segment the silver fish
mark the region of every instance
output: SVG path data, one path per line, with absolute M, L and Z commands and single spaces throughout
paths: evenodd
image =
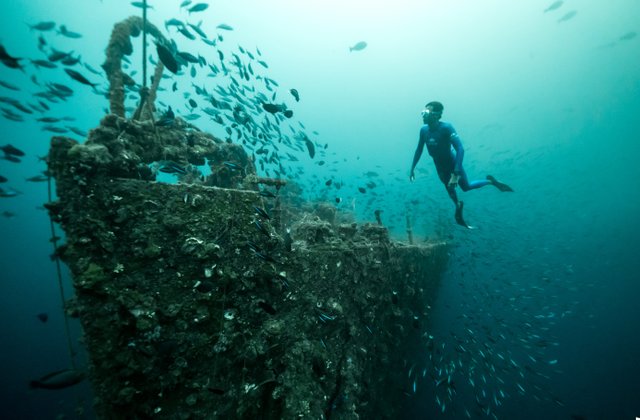
M 559 19 L 558 22 L 563 22 L 567 21 L 571 19 L 577 15 L 577 11 L 573 10 L 573 11 L 568 12 Z
M 558 0 L 549 5 L 543 12 L 543 13 L 547 13 L 547 12 L 559 9 L 563 4 L 565 2 L 561 0 Z
M 65 369 L 59 371 L 53 372 L 42 377 L 36 380 L 32 380 L 29 384 L 30 388 L 57 389 L 61 389 L 69 387 L 79 383 L 85 378 L 85 374 L 81 371 L 74 369 Z
M 367 46 L 368 45 L 365 41 L 361 41 L 357 43 L 354 46 L 349 48 L 349 51 L 359 51 L 364 50 Z

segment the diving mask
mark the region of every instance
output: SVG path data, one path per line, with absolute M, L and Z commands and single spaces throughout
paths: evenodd
M 433 110 L 429 108 L 426 108 L 421 111 L 421 113 L 422 117 L 429 116 L 440 117 L 441 115 L 441 113 L 440 112 L 436 112 Z

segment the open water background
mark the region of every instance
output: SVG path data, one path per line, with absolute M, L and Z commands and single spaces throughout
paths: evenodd
M 433 337 L 423 352 L 397 368 L 407 371 L 407 405 L 398 418 L 458 418 L 471 417 L 625 419 L 640 415 L 640 316 L 638 270 L 640 195 L 640 130 L 637 123 L 640 109 L 640 37 L 640 3 L 635 0 L 585 2 L 565 1 L 559 9 L 543 13 L 552 1 L 419 1 L 219 0 L 203 12 L 189 14 L 175 1 L 152 2 L 149 19 L 158 26 L 173 17 L 196 24 L 199 20 L 208 36 L 224 35 L 218 46 L 228 56 L 241 45 L 253 53 L 258 46 L 269 68 L 254 67 L 279 83 L 276 103 L 286 102 L 314 142 L 328 147 L 312 161 L 304 152 L 291 151 L 300 161 L 286 163 L 287 173 L 298 180 L 308 198 L 343 199 L 337 207 L 355 210 L 360 221 L 372 221 L 375 208 L 398 239 L 403 239 L 407 211 L 419 238 L 446 239 L 452 244 L 451 259 L 425 335 Z M 2 103 L 25 118 L 22 123 L 0 118 L 0 145 L 11 143 L 28 154 L 20 164 L 0 160 L 0 174 L 10 179 L 0 187 L 21 191 L 19 196 L 0 199 L 0 209 L 16 215 L 0 218 L 0 348 L 2 417 L 26 419 L 91 417 L 91 394 L 87 384 L 61 391 L 28 391 L 28 380 L 70 365 L 52 253 L 47 214 L 39 208 L 47 199 L 46 184 L 25 181 L 46 167 L 35 157 L 47 154 L 50 136 L 34 118 Z M 108 104 L 104 97 L 70 79 L 61 69 L 35 69 L 26 59 L 47 59 L 37 48 L 39 33 L 24 25 L 52 20 L 83 36 L 69 40 L 53 31 L 42 33 L 49 46 L 81 56 L 82 61 L 99 70 L 113 23 L 141 11 L 126 1 L 33 0 L 28 2 L 4 2 L 0 8 L 0 42 L 11 55 L 24 58 L 25 72 L 0 66 L 0 80 L 21 88 L 19 92 L 0 87 L 0 95 L 35 104 L 34 94 L 47 82 L 64 83 L 76 92 L 65 102 L 52 104 L 48 116 L 74 116 L 72 125 L 85 131 L 97 125 Z M 420 109 L 431 99 L 445 103 L 444 120 L 454 124 L 467 151 L 464 166 L 471 180 L 490 173 L 514 187 L 515 194 L 500 193 L 492 187 L 461 194 L 468 222 L 478 228 L 470 232 L 453 224 L 453 208 L 426 152 L 418 166 L 416 183 L 408 183 L 408 173 L 421 124 Z M 187 73 L 177 78 L 178 92 L 171 92 L 171 81 L 164 81 L 158 99 L 182 116 L 189 114 L 184 94 L 196 98 L 191 81 L 212 91 L 217 82 L 228 86 L 229 79 L 208 77 L 201 67 L 194 79 Z M 162 29 L 181 49 L 217 62 L 216 48 Z M 204 116 L 193 123 L 223 138 L 223 127 Z M 105 89 L 106 81 L 77 64 L 74 68 Z M 139 69 L 140 42 L 137 38 L 131 70 Z M 348 51 L 358 40 L 369 43 L 363 51 Z M 287 91 L 295 87 L 302 99 L 297 104 Z M 377 185 L 363 194 L 357 190 L 371 181 Z M 341 189 L 324 186 L 327 179 L 343 184 Z M 50 314 L 47 324 L 35 318 L 42 311 Z M 80 335 L 77 323 L 71 323 L 75 343 Z M 215 29 L 222 22 L 232 26 L 234 31 Z M 80 363 L 85 359 L 80 346 L 75 345 Z M 574 9 L 578 13 L 566 21 L 558 22 Z M 72 293 L 65 270 L 66 297 Z

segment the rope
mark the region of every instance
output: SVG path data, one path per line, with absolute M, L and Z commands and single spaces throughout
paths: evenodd
M 54 250 L 56 270 L 61 302 L 63 307 L 64 321 L 68 350 L 72 368 L 76 370 L 75 354 L 73 350 L 69 325 L 68 315 L 64 309 L 65 295 L 64 291 L 60 261 L 56 254 L 57 250 L 57 238 L 55 234 L 55 230 L 54 223 L 51 217 L 49 216 L 51 233 L 51 239 L 53 244 Z M 52 195 L 51 176 L 49 172 L 47 175 L 48 201 L 52 203 Z

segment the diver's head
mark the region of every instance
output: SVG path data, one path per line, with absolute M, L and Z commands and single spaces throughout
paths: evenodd
M 441 102 L 433 101 L 426 104 L 424 109 L 422 113 L 423 120 L 425 124 L 437 122 L 441 117 L 444 108 Z
M 442 115 L 442 111 L 444 111 L 444 107 L 441 102 L 436 101 L 432 101 L 425 105 L 422 111 L 422 119 L 424 120 L 425 124 L 430 121 L 431 122 L 435 122 L 439 120 Z

